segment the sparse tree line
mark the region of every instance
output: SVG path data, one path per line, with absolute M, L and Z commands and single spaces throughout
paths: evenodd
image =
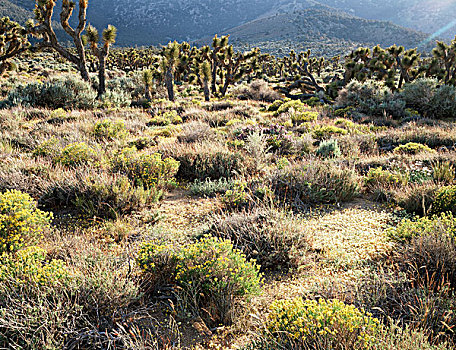
M 0 75 L 11 67 L 11 59 L 25 52 L 47 49 L 52 50 L 75 66 L 84 81 L 90 81 L 89 72 L 98 73 L 98 82 L 96 88 L 100 98 L 106 91 L 106 71 L 115 68 L 128 72 L 141 70 L 144 86 L 144 97 L 150 101 L 154 84 L 163 84 L 166 88 L 169 100 L 175 101 L 175 84 L 185 82 L 191 83 L 199 86 L 203 92 L 205 100 L 209 101 L 214 96 L 221 97 L 225 96 L 230 86 L 241 80 L 250 80 L 256 77 L 271 78 L 277 79 L 281 83 L 276 89 L 288 97 L 294 99 L 306 99 L 316 96 L 326 100 L 335 97 L 340 89 L 353 80 L 363 81 L 370 79 L 381 81 L 392 90 L 400 89 L 403 85 L 421 77 L 430 77 L 438 79 L 443 84 L 456 85 L 456 38 L 449 44 L 438 41 L 430 57 L 422 57 L 416 48 L 407 50 L 400 46 L 393 46 L 386 49 L 377 46 L 372 49 L 362 47 L 352 52 L 341 62 L 340 56 L 327 59 L 320 57 L 312 57 L 310 51 L 298 53 L 291 51 L 289 55 L 281 58 L 266 54 L 262 54 L 258 48 L 244 53 L 236 52 L 229 42 L 229 36 L 214 37 L 212 45 L 199 48 L 193 47 L 188 43 L 171 42 L 159 51 L 152 48 L 144 49 L 111 49 L 116 40 L 117 30 L 110 24 L 100 35 L 96 28 L 87 23 L 88 0 L 79 0 L 78 7 L 74 1 L 62 0 L 62 9 L 59 15 L 61 27 L 72 39 L 73 47 L 69 48 L 60 43 L 52 21 L 56 4 L 56 0 L 35 0 L 35 18 L 28 21 L 24 27 L 5 17 L 0 20 Z M 77 26 L 70 25 L 70 20 L 77 9 Z M 36 37 L 36 41 L 32 46 L 28 37 Z M 330 73 L 321 78 L 323 70 Z

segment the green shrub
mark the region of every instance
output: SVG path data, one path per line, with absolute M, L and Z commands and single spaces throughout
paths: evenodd
M 78 79 L 77 76 L 69 75 L 67 76 L 54 77 L 43 83 L 39 82 L 33 82 L 26 85 L 20 85 L 15 87 L 8 95 L 8 102 L 10 106 L 45 107 L 44 108 L 56 109 L 60 108 L 69 109 L 89 109 L 95 106 L 96 93 L 92 88 L 89 83 Z
M 435 232 L 445 232 L 451 235 L 456 235 L 456 220 L 451 213 L 442 213 L 440 216 L 425 217 L 414 220 L 407 219 L 402 221 L 397 227 L 389 229 L 387 232 L 388 236 L 394 241 L 403 242 L 409 241 L 416 236 L 428 235 Z
M 225 179 L 226 178 L 222 178 L 217 180 L 213 180 L 207 179 L 204 181 L 197 179 L 190 185 L 190 191 L 192 195 L 196 195 L 208 197 L 212 197 L 218 194 L 222 194 L 229 190 L 233 190 L 233 181 Z
M 17 250 L 25 245 L 36 243 L 42 236 L 45 231 L 49 229 L 52 218 L 52 214 L 37 209 L 37 204 L 28 194 L 15 190 L 8 190 L 0 195 L 0 252 L 13 251 Z
M 312 130 L 312 137 L 318 140 L 328 139 L 335 135 L 344 135 L 349 134 L 347 130 L 330 125 L 316 125 Z
M 167 126 L 171 124 L 178 124 L 182 123 L 182 119 L 175 110 L 171 110 L 173 111 L 167 111 L 157 115 L 152 118 L 148 125 L 155 126 Z
M 51 138 L 43 142 L 36 147 L 32 153 L 33 157 L 49 157 L 54 158 L 58 156 L 60 152 L 59 141 L 55 136 L 52 136 Z
M 394 93 L 380 81 L 368 80 L 362 83 L 356 80 L 352 80 L 339 94 L 336 107 L 341 108 L 352 107 L 357 111 L 368 115 L 381 116 L 385 115 L 400 118 L 405 116 L 405 112 L 406 102 L 402 99 L 400 95 Z
M 171 158 L 162 159 L 162 155 L 158 153 L 151 154 L 145 153 L 139 153 L 135 147 L 125 148 L 112 158 L 112 170 L 115 172 L 119 172 L 127 175 L 138 186 L 143 186 L 146 188 L 153 188 L 164 189 L 175 185 L 175 176 L 179 168 L 179 162 Z
M 317 203 L 338 203 L 352 200 L 359 192 L 359 180 L 354 170 L 341 168 L 336 166 L 324 163 L 316 163 L 302 166 L 291 166 L 279 171 L 272 176 L 272 188 L 276 196 L 282 200 L 298 207 L 305 205 Z
M 331 140 L 325 140 L 321 142 L 317 150 L 316 151 L 316 155 L 319 156 L 323 158 L 337 158 L 341 156 L 341 151 L 338 144 L 337 140 L 333 139 L 329 139 Z
M 317 120 L 319 115 L 319 112 L 305 111 L 303 112 L 298 112 L 294 113 L 291 115 L 291 119 L 294 125 L 295 125 L 307 122 L 313 122 Z
M 18 251 L 13 254 L 6 254 L 0 255 L 0 282 L 13 281 L 18 284 L 35 283 L 44 286 L 54 286 L 60 284 L 65 284 L 70 279 L 70 274 L 62 260 L 48 260 L 46 251 L 38 247 L 33 246 Z
M 372 347 L 376 342 L 377 336 L 381 328 L 379 320 L 372 317 L 372 315 L 336 299 L 332 300 L 304 300 L 299 297 L 292 300 L 285 300 L 275 301 L 271 306 L 271 310 L 266 321 L 267 337 L 271 338 L 280 346 L 291 349 L 365 349 Z
M 401 154 L 414 155 L 425 152 L 435 153 L 436 151 L 432 149 L 425 145 L 417 143 L 409 142 L 409 143 L 402 145 L 398 146 L 392 151 L 397 154 Z
M 78 143 L 73 143 L 65 147 L 62 151 L 60 155 L 56 158 L 56 162 L 66 166 L 74 167 L 86 164 L 93 164 L 98 158 L 96 151 L 89 146 L 83 142 Z
M 237 298 L 245 299 L 257 294 L 261 291 L 260 286 L 262 278 L 258 267 L 255 263 L 247 261 L 244 255 L 234 248 L 232 244 L 228 241 L 206 236 L 199 241 L 189 245 L 178 251 L 166 246 L 149 243 L 142 244 L 138 255 L 137 262 L 144 272 L 152 275 L 165 272 L 172 276 L 164 276 L 162 280 L 174 281 L 179 286 L 178 293 L 186 308 L 200 315 L 210 326 L 230 323 Z
M 288 101 L 281 104 L 278 108 L 275 114 L 278 115 L 285 113 L 288 113 L 292 112 L 295 114 L 297 114 L 305 112 L 308 108 L 308 106 L 303 103 L 299 100 L 291 100 L 293 101 Z
M 383 170 L 381 166 L 377 168 L 371 168 L 368 173 L 364 179 L 364 183 L 370 190 L 374 190 L 380 187 L 395 186 L 403 186 L 407 184 L 408 180 L 407 176 L 401 173 L 396 172 L 394 173 L 387 170 Z
M 279 107 L 283 105 L 286 101 L 282 100 L 277 100 L 273 102 L 273 103 L 268 106 L 267 111 L 274 112 L 276 112 L 279 108 Z
M 426 117 L 438 119 L 449 118 L 456 118 L 456 91 L 455 87 L 447 85 L 439 85 L 437 80 L 433 79 L 423 78 L 414 81 L 405 85 L 401 94 L 407 105 L 412 108 L 415 109 Z
M 456 213 L 456 188 L 455 184 L 450 186 L 446 186 L 439 189 L 435 194 L 435 198 L 431 209 L 431 213 L 436 214 L 446 212 L 451 212 Z
M 112 140 L 117 139 L 123 139 L 127 137 L 128 133 L 124 122 L 120 120 L 113 121 L 106 119 L 96 123 L 93 129 L 93 133 L 96 138 Z
M 109 90 L 104 93 L 101 97 L 98 103 L 98 108 L 121 108 L 130 107 L 131 103 L 131 94 L 127 91 L 120 89 L 113 90 Z
M 247 183 L 240 181 L 235 181 L 233 184 L 233 188 L 226 191 L 224 195 L 221 198 L 222 203 L 228 208 L 233 209 L 239 209 L 245 206 L 249 203 L 247 189 Z
M 84 217 L 88 218 L 92 218 L 96 217 L 108 219 L 116 219 L 120 215 L 124 215 L 140 209 L 146 205 L 157 201 L 163 196 L 163 191 L 159 188 L 153 187 L 149 188 L 137 187 L 133 185 L 129 179 L 123 176 L 112 176 L 99 174 L 98 176 L 88 176 L 81 180 L 73 190 L 73 198 L 71 202 L 78 213 Z

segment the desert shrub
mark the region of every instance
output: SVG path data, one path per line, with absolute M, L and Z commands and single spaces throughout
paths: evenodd
M 292 113 L 291 115 L 291 119 L 294 125 L 295 125 L 307 122 L 313 122 L 317 120 L 319 115 L 319 112 L 305 111 L 304 112 L 300 112 Z
M 152 243 L 146 243 L 142 245 L 138 254 L 137 262 L 144 272 L 153 274 L 158 271 L 167 271 L 173 275 L 168 280 L 173 281 L 180 287 L 178 293 L 185 308 L 198 314 L 211 326 L 231 323 L 235 306 L 235 302 L 237 298 L 245 299 L 259 293 L 262 278 L 257 265 L 246 260 L 245 256 L 235 249 L 229 241 L 205 236 L 200 240 L 177 251 L 166 249 L 168 248 Z
M 418 228 L 417 231 L 422 231 L 416 236 L 411 238 L 409 244 L 403 245 L 398 251 L 397 260 L 403 263 L 405 270 L 412 279 L 434 290 L 449 287 L 453 289 L 456 287 L 456 243 L 454 218 L 442 216 L 440 217 L 435 217 L 428 223 L 421 222 L 422 227 Z M 456 323 L 456 317 L 454 321 Z
M 445 186 L 439 189 L 435 194 L 434 200 L 432 204 L 431 213 L 436 214 L 446 212 L 451 212 L 456 213 L 456 186 L 452 185 L 453 186 Z
M 52 136 L 52 137 L 47 140 L 46 140 L 41 143 L 33 150 L 32 155 L 35 157 L 49 157 L 54 158 L 58 156 L 60 152 L 59 141 L 55 136 Z
M 334 139 L 329 139 L 331 140 L 325 140 L 321 142 L 317 150 L 316 151 L 316 155 L 321 157 L 324 158 L 337 158 L 341 156 L 341 151 L 338 144 L 338 141 Z
M 450 184 L 454 182 L 455 178 L 455 171 L 454 167 L 452 163 L 448 161 L 444 162 L 438 161 L 431 164 L 432 174 L 433 179 L 438 182 Z
M 128 91 L 117 89 L 113 90 L 109 89 L 102 95 L 98 102 L 98 107 L 103 108 L 121 108 L 130 107 L 132 102 L 131 95 Z
M 179 168 L 179 162 L 170 157 L 163 159 L 161 154 L 157 153 L 151 154 L 138 152 L 134 146 L 130 148 L 126 148 L 118 152 L 111 161 L 113 172 L 119 172 L 127 175 L 138 186 L 143 186 L 148 189 L 154 188 L 165 189 L 175 184 L 175 176 Z
M 407 106 L 416 110 L 426 116 L 430 110 L 430 105 L 431 101 L 436 89 L 437 89 L 438 81 L 434 79 L 421 78 L 412 82 L 405 84 L 401 93 L 403 98 L 406 102 Z
M 66 166 L 73 167 L 88 164 L 93 164 L 98 158 L 96 151 L 85 143 L 81 142 L 79 143 L 74 143 L 70 144 L 63 149 L 60 154 L 55 160 L 56 162 Z
M 306 165 L 291 166 L 279 171 L 272 176 L 272 188 L 276 195 L 283 200 L 298 206 L 302 204 L 321 203 L 336 203 L 349 201 L 357 195 L 359 190 L 359 180 L 354 170 L 347 169 L 324 163 L 315 163 Z
M 148 125 L 153 126 L 167 126 L 171 124 L 178 124 L 182 123 L 182 119 L 175 110 L 170 110 L 172 111 L 165 111 L 160 113 L 152 118 L 148 124 Z
M 224 148 L 216 146 L 212 148 L 211 144 L 194 144 L 194 147 L 175 147 L 161 151 L 165 154 L 170 156 L 179 161 L 180 165 L 179 170 L 176 175 L 176 178 L 188 181 L 194 181 L 195 179 L 204 180 L 208 179 L 213 180 L 217 180 L 223 178 L 230 179 L 237 173 L 243 173 L 246 165 L 245 160 L 239 152 L 232 152 Z
M 246 182 L 240 180 L 236 180 L 233 184 L 232 189 L 226 191 L 221 198 L 221 200 L 225 207 L 229 209 L 241 209 L 249 204 L 248 188 Z
M 122 328 L 117 326 L 114 317 L 119 313 L 128 312 L 126 307 L 136 299 L 137 290 L 128 274 L 128 267 L 124 259 L 103 253 L 88 242 L 71 235 L 70 242 L 65 242 L 47 255 L 42 249 L 33 247 L 28 250 L 18 252 L 16 256 L 9 256 L 8 274 L 0 285 L 0 346 L 4 348 L 17 348 L 30 350 L 41 349 L 60 349 L 70 346 L 90 348 L 95 344 L 105 347 L 114 339 L 116 344 L 122 348 L 127 347 L 124 339 L 118 337 Z M 54 255 L 65 256 L 65 264 Z
M 196 179 L 190 186 L 190 192 L 194 195 L 202 196 L 207 197 L 212 197 L 218 194 L 223 194 L 227 191 L 233 189 L 233 181 L 225 179 L 226 178 L 222 178 L 217 180 L 213 180 L 207 179 L 203 181 Z
M 425 217 L 414 220 L 407 219 L 402 221 L 397 227 L 389 229 L 387 232 L 389 237 L 395 241 L 402 242 L 406 242 L 417 236 L 428 235 L 437 232 L 443 233 L 444 232 L 452 235 L 456 235 L 456 220 L 451 213 L 442 213 L 440 216 Z
M 290 101 L 287 101 L 281 104 L 280 105 L 275 113 L 277 115 L 279 115 L 285 113 L 301 113 L 305 112 L 309 109 L 308 106 L 303 103 L 299 100 L 294 100 Z
M 286 269 L 299 266 L 301 259 L 301 253 L 302 249 L 306 250 L 307 246 L 306 237 L 303 236 L 302 231 L 294 216 L 290 213 L 272 208 L 261 207 L 248 211 L 225 213 L 214 215 L 211 220 L 211 225 L 207 232 L 212 235 L 232 241 L 235 247 L 243 252 L 248 259 L 253 259 L 258 262 L 262 270 L 277 270 Z
M 128 142 L 128 147 L 136 147 L 137 150 L 143 150 L 157 145 L 157 141 L 155 138 L 149 137 L 140 137 Z
M 93 133 L 96 138 L 112 140 L 117 139 L 122 139 L 127 137 L 128 133 L 124 122 L 120 120 L 114 121 L 106 119 L 96 123 L 93 128 Z
M 209 125 L 205 123 L 197 121 L 192 121 L 194 122 L 187 123 L 182 126 L 182 131 L 177 137 L 178 141 L 184 143 L 191 143 L 204 141 L 210 139 L 213 133 Z
M 50 228 L 50 223 L 52 218 L 52 214 L 37 209 L 37 203 L 28 194 L 15 190 L 7 191 L 0 194 L 0 252 L 13 251 L 17 250 L 25 245 L 36 243 L 42 236 L 45 231 Z
M 444 340 L 450 340 L 451 332 L 455 325 L 456 319 L 454 312 L 456 305 L 448 287 L 433 288 L 436 285 L 426 285 L 414 279 L 414 272 L 410 275 L 400 271 L 392 273 L 381 269 L 362 281 L 358 292 L 356 304 L 368 308 L 379 318 L 389 317 L 390 321 L 383 328 L 378 340 L 378 344 L 372 348 L 388 350 L 393 348 L 386 346 L 399 340 L 399 344 L 404 345 L 406 349 L 414 349 L 410 343 L 416 344 L 417 338 L 411 338 L 412 335 L 429 340 L 416 349 L 443 349 L 452 348 L 449 344 L 445 344 Z M 398 264 L 409 270 L 409 262 L 397 260 Z M 430 343 L 440 345 L 431 346 Z M 400 253 L 396 258 L 400 259 Z
M 380 322 L 369 313 L 338 300 L 304 300 L 299 297 L 292 300 L 282 300 L 272 303 L 266 323 L 267 335 L 280 346 L 289 349 L 302 349 L 306 348 L 319 349 L 370 349 L 376 342 L 377 336 L 380 330 Z
M 410 143 L 398 146 L 392 151 L 397 154 L 401 154 L 414 155 L 425 152 L 436 152 L 427 146 L 419 143 L 408 142 Z
M 268 106 L 267 111 L 273 112 L 277 112 L 277 111 L 279 108 L 281 106 L 286 102 L 290 101 L 290 99 L 280 100 L 282 99 L 277 99 L 274 101 Z
M 437 119 L 450 118 L 456 118 L 456 89 L 454 86 L 446 85 L 441 85 L 436 91 L 430 103 L 431 109 L 429 116 Z
M 154 187 L 145 188 L 134 186 L 129 179 L 123 176 L 112 176 L 99 174 L 98 176 L 89 176 L 82 179 L 77 183 L 77 187 L 71 190 L 73 193 L 71 203 L 78 213 L 84 217 L 91 218 L 96 217 L 110 219 L 115 219 L 120 215 L 124 215 L 140 209 L 147 204 L 158 201 L 163 194 L 161 189 Z
M 425 79 L 419 79 L 405 85 L 401 94 L 408 106 L 415 109 L 426 117 L 438 119 L 449 118 L 454 118 L 456 115 L 456 90 L 453 86 L 445 85 L 439 85 L 436 80 L 424 78 Z
M 42 107 L 54 109 L 62 108 L 67 109 L 86 109 L 93 108 L 95 104 L 96 93 L 89 84 L 72 75 L 55 77 L 43 83 L 39 82 L 33 82 L 26 85 L 17 85 L 8 95 L 8 102 L 10 106 L 19 106 Z
M 408 179 L 406 175 L 402 173 L 396 172 L 392 172 L 388 170 L 383 170 L 382 166 L 377 168 L 371 168 L 364 179 L 364 183 L 370 190 L 374 190 L 379 187 L 392 186 L 403 186 L 408 183 Z
M 33 283 L 45 286 L 54 286 L 67 283 L 70 277 L 70 273 L 62 260 L 48 260 L 46 251 L 36 246 L 32 246 L 18 251 L 13 254 L 6 254 L 0 255 L 0 282 L 10 281 L 14 281 L 19 284 L 28 283 Z
M 260 80 L 255 80 L 250 85 L 243 87 L 239 88 L 233 92 L 234 96 L 241 100 L 252 100 L 268 102 L 273 102 L 280 99 L 280 94 L 276 92 L 270 88 L 267 82 Z
M 406 103 L 397 95 L 393 94 L 389 88 L 385 86 L 380 82 L 369 80 L 362 83 L 356 80 L 352 80 L 343 90 L 341 90 L 337 99 L 337 107 L 342 108 L 349 107 L 353 107 L 359 112 L 370 115 L 381 116 L 385 115 L 399 118 L 405 115 L 405 109 Z
M 433 205 L 435 194 L 439 186 L 432 181 L 430 182 L 418 183 L 407 186 L 397 189 L 393 193 L 393 201 L 408 212 L 408 213 L 420 215 L 424 215 L 428 214 Z
M 314 139 L 321 140 L 328 139 L 334 136 L 339 135 L 344 135 L 349 134 L 347 130 L 330 125 L 316 125 L 312 130 L 312 135 Z

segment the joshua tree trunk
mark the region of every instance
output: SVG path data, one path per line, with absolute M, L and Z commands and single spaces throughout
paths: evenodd
M 209 84 L 207 80 L 208 79 L 203 79 L 203 85 L 205 101 L 208 102 L 210 101 L 210 93 Z
M 168 69 L 166 73 L 165 80 L 165 82 L 168 94 L 168 99 L 173 102 L 175 101 L 174 91 L 174 87 L 172 70 L 170 69 Z
M 101 53 L 99 60 L 99 67 L 98 76 L 99 80 L 98 93 L 98 98 L 100 98 L 106 91 L 106 62 L 107 56 L 103 53 Z

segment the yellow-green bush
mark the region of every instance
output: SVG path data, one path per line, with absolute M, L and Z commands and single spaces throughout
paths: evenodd
M 436 192 L 434 201 L 431 208 L 431 213 L 436 214 L 446 212 L 451 212 L 456 213 L 456 185 L 451 186 L 445 186 L 441 188 Z
M 147 153 L 139 153 L 135 147 L 126 148 L 117 154 L 112 161 L 113 172 L 120 172 L 126 174 L 131 180 L 135 181 L 136 185 L 141 185 L 147 188 L 157 187 L 158 188 L 166 188 L 175 184 L 175 176 L 179 168 L 180 163 L 172 158 L 168 158 L 162 159 L 162 155 L 158 153 L 149 154 Z
M 58 139 L 56 137 L 52 136 L 50 139 L 46 140 L 38 145 L 31 154 L 35 157 L 56 157 L 59 153 L 60 152 L 59 143 Z
M 51 213 L 44 212 L 38 209 L 36 203 L 28 194 L 15 190 L 7 191 L 0 194 L 0 252 L 11 251 L 15 251 L 28 244 L 34 243 L 41 238 L 45 230 L 49 228 L 52 217 Z
M 273 338 L 281 345 L 296 344 L 300 348 L 350 349 L 364 349 L 375 343 L 377 333 L 381 330 L 379 321 L 370 314 L 338 300 L 304 300 L 299 297 L 292 300 L 285 300 L 275 301 L 271 306 L 271 310 L 266 322 L 268 336 Z
M 153 117 L 149 123 L 149 125 L 154 126 L 167 126 L 171 124 L 178 124 L 182 123 L 182 119 L 175 110 L 170 111 L 164 112 Z
M 114 121 L 107 119 L 95 123 L 93 130 L 94 136 L 100 139 L 106 139 L 110 140 L 117 139 L 121 139 L 125 138 L 128 134 L 124 122 L 120 120 Z
M 67 282 L 70 277 L 70 273 L 62 260 L 47 260 L 47 253 L 44 249 L 34 246 L 17 251 L 13 254 L 4 253 L 0 257 L 0 281 L 7 281 L 19 284 L 28 283 L 34 283 L 45 286 L 53 286 Z
M 304 111 L 302 112 L 297 112 L 292 114 L 291 117 L 293 124 L 300 124 L 306 122 L 313 122 L 317 120 L 319 115 L 319 113 L 318 112 L 308 111 Z
M 367 187 L 371 189 L 375 189 L 379 186 L 391 186 L 406 185 L 408 181 L 407 176 L 403 174 L 399 173 L 393 173 L 387 170 L 383 170 L 381 166 L 377 168 L 371 168 L 368 173 L 364 179 L 364 182 Z
M 396 147 L 393 151 L 394 153 L 399 154 L 415 155 L 416 154 L 426 152 L 435 153 L 436 151 L 430 148 L 426 145 L 421 144 L 419 143 L 409 142 L 409 143 Z
M 89 146 L 83 142 L 78 143 L 73 143 L 65 147 L 62 151 L 59 157 L 55 158 L 57 162 L 67 166 L 77 166 L 85 164 L 90 164 L 94 163 L 97 159 L 97 155 L 96 151 Z
M 231 322 L 232 311 L 235 306 L 234 302 L 236 298 L 246 298 L 258 294 L 261 290 L 262 276 L 259 272 L 260 267 L 252 261 L 248 261 L 243 253 L 234 248 L 231 241 L 205 236 L 200 240 L 177 251 L 170 246 L 151 243 L 144 243 L 140 249 L 137 260 L 138 265 L 155 280 L 174 280 L 182 300 L 186 300 L 185 308 L 198 313 L 211 325 L 226 324 Z
M 344 135 L 348 134 L 348 131 L 344 129 L 331 125 L 317 125 L 312 129 L 312 134 L 313 138 L 320 140 L 331 138 L 332 136 L 339 135 Z
M 389 229 L 387 233 L 390 238 L 396 241 L 403 242 L 408 241 L 415 237 L 429 234 L 437 232 L 445 232 L 456 237 L 456 218 L 454 218 L 451 212 L 447 213 L 442 213 L 441 215 L 429 217 L 425 217 L 414 220 L 407 219 L 402 221 L 397 227 Z

